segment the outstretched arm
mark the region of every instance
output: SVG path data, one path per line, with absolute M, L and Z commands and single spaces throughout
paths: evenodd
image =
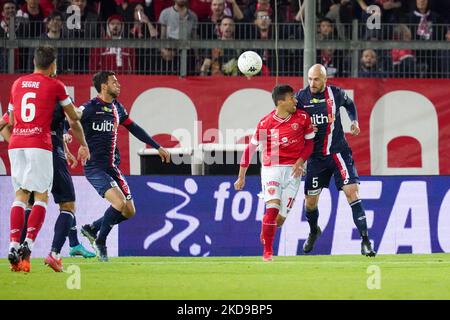
M 358 120 L 358 116 L 356 107 L 353 101 L 344 91 L 345 90 L 341 90 L 342 102 L 342 104 L 345 108 L 348 114 L 351 121 L 351 126 L 350 131 L 351 129 L 351 134 L 355 136 L 359 134 L 360 130 Z
M 138 125 L 132 120 L 128 118 L 122 123 L 129 132 L 138 139 L 143 142 L 150 145 L 154 148 L 158 150 L 160 156 L 163 162 L 169 163 L 170 161 L 170 153 L 167 151 L 162 147 L 154 140 L 148 134 L 143 128 Z
M 253 144 L 251 141 L 247 146 L 241 158 L 239 171 L 238 178 L 234 184 L 235 191 L 236 190 L 242 190 L 245 185 L 245 178 L 247 170 L 250 164 L 250 162 L 258 146 L 259 145 Z

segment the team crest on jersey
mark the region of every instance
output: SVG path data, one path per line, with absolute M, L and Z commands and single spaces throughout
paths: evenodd
M 266 190 L 268 191 L 268 193 L 272 196 L 275 194 L 276 190 L 275 188 L 270 188 Z
M 326 100 L 326 102 L 328 106 L 332 106 L 334 101 L 332 101 L 334 100 L 330 98 Z
M 299 125 L 298 123 L 297 123 L 295 123 L 291 125 L 292 129 L 296 131 L 297 129 L 298 131 Z

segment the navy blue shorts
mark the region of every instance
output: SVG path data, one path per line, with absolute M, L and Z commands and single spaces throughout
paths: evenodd
M 53 184 L 51 192 L 53 195 L 55 203 L 59 204 L 65 202 L 75 202 L 75 192 L 72 178 L 69 172 L 67 163 L 65 157 L 59 154 L 54 152 L 53 155 L 53 173 L 54 175 L 53 180 Z
M 359 183 L 359 178 L 352 156 L 351 150 L 322 157 L 312 157 L 308 159 L 307 164 L 305 184 L 305 195 L 318 195 L 322 188 L 328 188 L 332 176 L 334 176 L 336 186 L 339 191 L 345 185 Z
M 131 200 L 132 196 L 128 185 L 126 180 L 118 167 L 106 168 L 95 167 L 85 167 L 85 175 L 87 179 L 96 190 L 100 196 L 104 197 L 106 192 L 111 188 L 118 187 L 122 192 L 127 200 Z

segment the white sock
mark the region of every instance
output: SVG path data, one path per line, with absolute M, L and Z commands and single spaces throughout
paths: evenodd
M 25 242 L 28 244 L 28 248 L 30 249 L 31 252 L 33 249 L 34 241 L 32 239 L 28 238 L 26 238 L 24 242 Z
M 17 250 L 19 250 L 20 246 L 21 245 L 17 242 L 10 242 L 9 250 L 11 250 L 13 248 Z
M 57 260 L 61 259 L 60 258 L 60 254 L 57 253 L 53 251 L 51 253 L 52 257 L 56 259 Z

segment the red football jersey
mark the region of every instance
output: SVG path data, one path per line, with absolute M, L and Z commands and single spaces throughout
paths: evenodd
M 70 104 L 71 101 L 62 82 L 56 79 L 38 73 L 34 73 L 19 78 L 15 81 L 11 89 L 11 95 L 8 110 L 13 111 L 14 119 L 14 125 L 9 145 L 9 149 L 22 148 L 38 148 L 52 151 L 51 133 L 50 129 L 54 110 L 57 103 L 59 103 L 63 106 Z
M 264 166 L 279 165 L 293 165 L 298 160 L 305 145 L 305 140 L 314 138 L 315 133 L 309 116 L 306 112 L 299 110 L 283 119 L 276 116 L 276 109 L 263 118 L 258 124 L 250 143 L 254 145 L 263 144 L 262 157 L 262 162 Z

